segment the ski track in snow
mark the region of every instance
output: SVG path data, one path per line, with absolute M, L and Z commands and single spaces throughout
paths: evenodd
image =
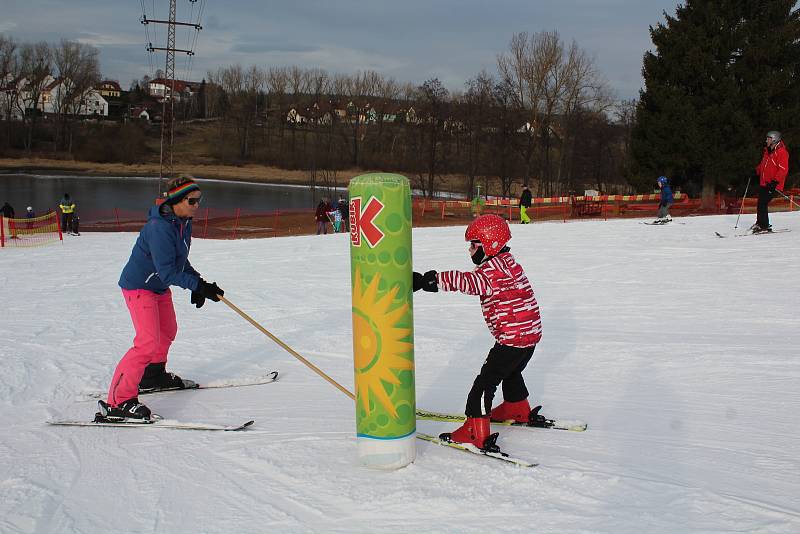
M 133 330 L 116 281 L 137 234 L 86 234 L 46 248 L 0 250 L 3 314 L 0 330 L 0 513 L 0 533 L 98 532 L 424 532 L 800 532 L 800 471 L 796 414 L 800 412 L 797 315 L 791 282 L 800 258 L 800 232 L 747 240 L 719 240 L 713 232 L 728 233 L 736 216 L 685 218 L 685 224 L 651 228 L 632 220 L 512 225 L 511 251 L 528 272 L 542 310 L 544 336 L 525 375 L 533 399 L 549 417 L 585 419 L 590 425 L 586 433 L 500 428 L 500 446 L 514 456 L 540 463 L 536 468 L 522 469 L 418 441 L 416 462 L 396 472 L 373 471 L 357 466 L 354 403 L 220 303 L 209 302 L 199 311 L 190 305 L 188 291 L 173 289 L 179 332 L 170 354 L 170 369 L 202 383 L 281 370 L 278 382 L 254 387 L 169 393 L 145 397 L 148 407 L 170 419 L 226 424 L 256 419 L 252 429 L 234 434 L 170 430 L 51 427 L 43 422 L 50 417 L 92 418 L 94 405 L 80 400 L 81 392 L 106 388 L 115 364 L 131 343 Z M 194 240 L 191 261 L 207 280 L 220 283 L 228 299 L 347 388 L 353 391 L 349 254 L 346 234 L 238 241 Z M 417 294 L 414 301 L 417 403 L 424 409 L 457 413 L 491 344 L 476 298 L 452 293 Z M 471 269 L 461 227 L 414 229 L 414 269 Z M 419 421 L 419 431 L 434 434 L 454 429 L 447 423 Z M 797 227 L 798 214 L 772 214 L 781 227 Z

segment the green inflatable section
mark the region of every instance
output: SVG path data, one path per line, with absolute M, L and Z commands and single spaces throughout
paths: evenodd
M 376 173 L 358 176 L 351 181 L 349 186 L 352 310 L 357 432 L 359 439 L 386 440 L 414 439 L 416 429 L 413 334 L 412 239 L 412 207 L 409 181 L 401 175 Z

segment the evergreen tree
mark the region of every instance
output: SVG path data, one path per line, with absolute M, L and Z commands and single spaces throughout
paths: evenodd
M 691 193 L 698 191 L 701 184 L 705 206 L 712 201 L 716 187 L 731 185 L 742 187 L 758 162 L 766 132 L 773 129 L 782 131 L 789 147 L 800 146 L 798 122 L 800 118 L 800 21 L 795 0 L 721 0 L 714 2 L 688 0 L 678 7 L 674 18 L 665 13 L 666 23 L 649 28 L 655 49 L 645 54 L 643 64 L 645 88 L 640 95 L 632 141 L 632 149 L 638 165 L 641 183 L 651 184 L 661 173 L 670 176 L 676 185 Z

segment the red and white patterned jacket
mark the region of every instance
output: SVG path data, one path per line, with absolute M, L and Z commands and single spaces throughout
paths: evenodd
M 537 344 L 541 338 L 542 330 L 539 308 L 531 285 L 523 269 L 509 252 L 502 252 L 478 267 L 473 272 L 445 271 L 437 273 L 438 288 L 444 291 L 457 291 L 467 294 L 480 296 L 481 306 L 484 318 L 491 333 L 500 344 L 515 347 L 527 347 Z

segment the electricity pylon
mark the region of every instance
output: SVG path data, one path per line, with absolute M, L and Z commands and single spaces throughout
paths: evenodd
M 154 23 L 167 25 L 167 47 L 156 47 L 148 42 L 148 51 L 164 50 L 166 54 L 165 74 L 164 84 L 165 88 L 162 115 L 161 144 L 159 187 L 159 197 L 165 193 L 164 181 L 173 177 L 174 112 L 175 88 L 175 52 L 185 53 L 190 56 L 194 55 L 193 50 L 175 49 L 175 42 L 176 26 L 187 26 L 192 27 L 199 31 L 203 28 L 198 24 L 182 22 L 176 22 L 176 0 L 170 0 L 169 20 L 162 20 L 148 19 L 144 14 L 141 20 L 142 24 Z M 198 0 L 190 0 L 191 3 Z

